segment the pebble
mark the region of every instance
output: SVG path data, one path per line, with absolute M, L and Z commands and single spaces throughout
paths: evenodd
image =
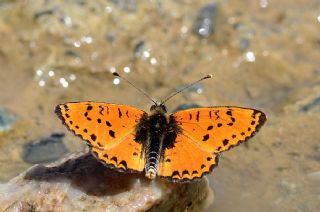
M 320 106 L 320 96 L 314 99 L 309 103 L 303 106 L 300 110 L 300 111 L 305 112 L 307 112 L 315 108 Z
M 113 0 L 111 1 L 121 9 L 128 12 L 135 12 L 137 9 L 137 5 L 136 0 Z
M 17 115 L 13 113 L 7 109 L 3 107 L 0 107 L 0 132 L 6 131 L 10 130 L 12 126 L 16 121 L 17 119 Z
M 33 164 L 41 163 L 45 163 L 54 161 L 60 158 L 65 155 L 68 151 L 64 143 L 63 144 L 64 133 L 53 133 L 48 137 L 37 140 L 39 141 L 29 143 L 24 146 L 23 151 L 22 157 L 25 162 Z
M 45 9 L 47 10 L 42 10 L 35 13 L 33 17 L 34 20 L 36 20 L 44 16 L 53 15 L 55 11 L 54 9 Z
M 195 34 L 202 38 L 207 38 L 212 35 L 215 31 L 215 21 L 217 13 L 218 5 L 213 3 L 214 4 L 208 4 L 201 8 L 197 16 L 197 18 L 194 26 L 194 30 Z
M 240 41 L 240 45 L 239 43 L 240 49 L 243 53 L 244 52 L 247 50 L 250 45 L 250 43 L 249 39 L 245 38 L 241 38 Z

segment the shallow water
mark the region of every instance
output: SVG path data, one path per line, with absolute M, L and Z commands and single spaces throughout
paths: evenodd
M 87 100 L 108 102 L 132 105 L 148 111 L 151 102 L 127 84 L 111 75 L 110 71 L 118 71 L 155 98 L 161 99 L 177 89 L 207 74 L 214 74 L 214 78 L 203 82 L 170 100 L 167 104 L 171 112 L 181 104 L 196 104 L 201 106 L 222 105 L 234 105 L 259 109 L 267 114 L 268 120 L 257 135 L 246 144 L 223 153 L 219 166 L 209 177 L 217 197 L 209 211 L 320 211 L 320 100 L 320 2 L 316 0 L 303 0 L 271 2 L 267 0 L 254 1 L 215 1 L 214 6 L 211 1 L 153 1 L 142 3 L 127 0 L 115 1 L 40 1 L 25 1 L 1 1 L 0 6 L 0 106 L 17 119 L 0 129 L 0 181 L 4 183 L 32 165 L 25 152 L 27 147 L 35 147 L 31 155 L 39 154 L 38 161 L 48 162 L 44 155 L 53 148 L 42 141 L 54 133 L 64 133 L 63 141 L 54 146 L 55 154 L 61 157 L 67 152 L 82 150 L 85 146 L 82 141 L 67 131 L 56 117 L 53 111 L 55 105 L 62 102 Z

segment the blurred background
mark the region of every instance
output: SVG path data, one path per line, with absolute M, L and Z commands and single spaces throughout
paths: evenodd
M 209 211 L 320 211 L 320 19 L 320 0 L 284 0 L 280 1 L 258 0 L 215 0 L 177 0 L 173 1 L 101 0 L 88 1 L 82 0 L 20 0 L 12 1 L 0 0 L 0 182 L 4 183 L 34 164 L 52 162 L 71 152 L 83 150 L 86 144 L 65 129 L 54 113 L 54 106 L 63 102 L 88 100 L 131 105 L 149 111 L 151 102 L 129 85 L 112 75 L 109 71 L 117 71 L 156 99 L 162 99 L 172 92 L 208 74 L 214 74 L 213 79 L 202 82 L 170 100 L 167 105 L 171 112 L 178 108 L 201 106 L 230 105 L 255 108 L 264 111 L 269 119 L 257 135 L 247 143 L 224 153 L 216 170 L 208 177 L 215 192 L 215 201 Z

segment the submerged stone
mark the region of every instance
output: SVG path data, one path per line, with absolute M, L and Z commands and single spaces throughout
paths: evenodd
M 13 113 L 7 109 L 2 107 L 0 107 L 0 132 L 7 131 L 11 129 L 12 125 L 16 122 L 17 118 L 17 115 Z
M 218 7 L 217 4 L 211 3 L 212 4 L 208 4 L 201 8 L 197 16 L 197 18 L 194 27 L 194 31 L 199 37 L 203 38 L 207 38 L 212 35 L 215 31 L 215 21 Z

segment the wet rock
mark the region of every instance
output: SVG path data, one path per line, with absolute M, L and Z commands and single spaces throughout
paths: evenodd
M 201 106 L 195 103 L 191 103 L 193 104 L 182 104 L 175 108 L 174 111 L 174 112 L 187 109 L 193 108 L 197 108 L 201 107 Z
M 33 17 L 34 20 L 38 20 L 40 18 L 44 16 L 53 15 L 55 11 L 55 9 L 44 9 L 46 10 L 41 10 L 36 12 Z
M 315 108 L 320 106 L 320 96 L 318 97 L 317 97 L 313 99 L 308 103 L 305 105 L 304 104 L 300 110 L 303 112 L 306 112 L 311 110 Z
M 245 38 L 241 38 L 240 40 L 239 47 L 240 45 L 240 50 L 243 52 L 245 52 L 248 48 L 250 46 L 250 42 L 249 39 Z
M 68 151 L 66 147 L 63 142 L 64 134 L 62 133 L 55 133 L 46 138 L 41 139 L 38 141 L 27 144 L 23 147 L 23 160 L 28 163 L 34 164 L 41 163 L 45 163 L 54 161 L 60 158 L 65 155 Z
M 294 91 L 290 94 L 285 106 L 284 107 L 285 111 L 289 113 L 296 112 L 308 112 L 306 113 L 313 112 L 319 112 L 320 110 L 320 87 L 318 82 L 315 82 L 314 85 L 305 86 L 298 89 Z
M 146 45 L 145 41 L 141 40 L 142 41 L 137 42 L 134 47 L 134 55 L 136 58 L 140 58 L 143 57 L 144 53 L 144 52 L 148 51 L 148 49 Z
M 0 107 L 0 132 L 7 131 L 11 129 L 12 125 L 16 122 L 17 118 L 17 115 L 13 113 L 7 109 L 2 107 Z
M 40 165 L 36 165 L 5 184 L 0 184 L 0 211 L 22 211 L 22 208 L 33 209 L 32 211 L 127 211 L 144 211 L 148 210 L 155 211 L 196 211 L 203 210 L 209 203 L 213 201 L 213 193 L 209 187 L 206 178 L 190 183 L 173 183 L 160 179 L 152 181 L 147 180 L 142 174 L 131 174 L 118 172 L 105 166 L 99 162 L 89 153 L 76 153 L 59 162 L 46 166 Z
M 197 18 L 194 27 L 194 31 L 199 37 L 203 38 L 207 38 L 212 35 L 215 31 L 215 21 L 218 7 L 217 4 L 212 3 L 212 4 L 205 5 L 205 6 L 201 8 L 197 16 Z
M 128 12 L 135 12 L 137 9 L 137 4 L 135 0 L 113 0 L 112 2 L 119 7 L 119 8 Z

